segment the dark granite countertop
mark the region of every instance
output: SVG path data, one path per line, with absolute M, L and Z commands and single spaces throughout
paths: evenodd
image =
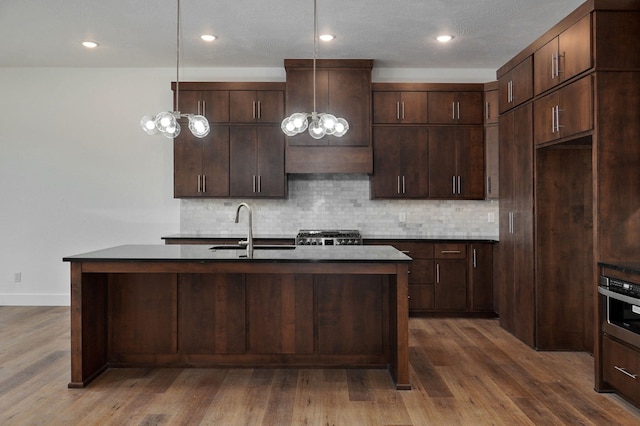
M 615 263 L 607 262 L 599 262 L 598 265 L 602 267 L 606 267 L 618 270 L 627 273 L 636 274 L 640 275 L 640 263 L 630 262 Z
M 187 262 L 191 261 L 202 262 L 242 262 L 297 263 L 326 262 L 386 263 L 409 262 L 411 258 L 390 246 L 296 246 L 292 249 L 255 249 L 253 259 L 246 259 L 246 249 L 231 250 L 227 249 L 219 250 L 212 250 L 209 245 L 199 245 L 123 245 L 71 256 L 64 257 L 62 261 L 73 262 L 81 261 L 102 262 Z
M 369 235 L 362 235 L 366 243 L 367 240 L 412 241 L 438 241 L 461 242 L 487 242 L 494 243 L 499 241 L 495 238 L 491 237 L 469 237 L 441 235 L 435 236 L 403 235 L 385 235 L 381 236 Z M 199 234 L 185 233 L 179 233 L 162 237 L 163 240 L 173 239 L 198 240 L 242 240 L 246 239 L 246 234 L 240 235 Z M 284 236 L 280 235 L 264 234 L 259 235 L 254 235 L 254 240 L 286 240 L 295 241 L 295 235 Z

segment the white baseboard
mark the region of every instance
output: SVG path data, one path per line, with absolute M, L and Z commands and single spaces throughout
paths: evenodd
M 70 306 L 70 294 L 0 294 L 0 306 Z

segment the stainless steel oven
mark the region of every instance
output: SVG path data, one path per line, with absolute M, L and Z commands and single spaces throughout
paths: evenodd
M 611 326 L 626 330 L 640 336 L 640 285 L 615 278 L 605 276 L 601 276 L 598 292 L 606 297 L 606 322 L 610 331 Z

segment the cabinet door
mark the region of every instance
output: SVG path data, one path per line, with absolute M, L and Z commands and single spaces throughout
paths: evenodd
M 470 199 L 483 199 L 485 195 L 484 180 L 484 150 L 483 127 L 463 127 L 456 130 L 456 163 L 457 185 L 457 196 L 461 198 Z
M 408 287 L 409 309 L 411 311 L 417 311 L 434 310 L 434 285 L 411 285 L 411 283 Z
M 535 101 L 534 108 L 535 143 L 540 144 L 561 138 L 565 138 L 583 132 L 591 130 L 593 126 L 593 114 L 592 81 L 591 77 L 587 76 L 561 89 Z
M 286 179 L 284 169 L 284 136 L 279 127 L 269 126 L 261 126 L 254 129 L 257 133 L 257 182 L 257 195 L 265 197 L 284 197 L 286 193 Z
M 556 125 L 556 109 L 559 104 L 559 97 L 558 92 L 553 92 L 539 99 L 534 102 L 534 125 L 535 143 L 538 144 L 551 141 L 559 138 L 559 131 Z
M 457 194 L 456 152 L 456 127 L 438 127 L 429 129 L 429 159 L 428 171 L 429 195 L 430 198 L 455 198 Z
M 196 138 L 188 132 L 182 132 L 178 137 L 174 139 L 174 198 L 189 197 L 197 197 L 202 196 L 202 155 L 205 139 Z
M 236 123 L 252 123 L 256 122 L 271 123 L 280 123 L 284 117 L 284 94 L 280 91 L 230 91 L 230 121 Z
M 256 91 L 231 91 L 229 95 L 230 117 L 230 121 L 236 123 L 251 123 L 257 121 L 257 106 Z
M 498 80 L 499 102 L 499 111 L 502 113 L 531 99 L 533 95 L 533 60 L 532 56 L 528 56 L 527 58 Z
M 202 149 L 202 172 L 203 176 L 201 183 L 202 196 L 209 197 L 223 197 L 229 195 L 229 126 L 218 125 L 213 126 L 208 136 L 202 139 L 203 144 Z
M 426 128 L 416 127 L 399 127 L 374 127 L 374 173 L 371 179 L 371 190 L 372 198 L 426 198 L 428 194 L 427 173 L 427 158 L 428 152 L 427 145 L 428 133 Z
M 587 76 L 570 84 L 560 90 L 559 111 L 557 124 L 561 137 L 567 137 L 593 129 L 593 115 L 592 78 Z
M 558 49 L 558 38 L 556 37 L 534 53 L 534 89 L 536 95 L 541 93 L 557 84 L 559 78 L 556 72 Z
M 493 301 L 494 297 L 493 286 L 493 244 L 487 243 L 473 243 L 470 247 L 469 263 L 470 293 L 471 311 L 493 311 Z
M 427 92 L 373 92 L 373 122 L 383 124 L 396 123 L 409 124 L 422 124 L 427 123 Z
M 483 94 L 480 92 L 430 92 L 428 96 L 428 112 L 429 122 L 433 124 L 482 124 L 483 120 L 483 109 L 482 98 Z
M 187 131 L 182 132 L 174 141 L 174 197 L 178 198 L 187 197 L 216 197 L 229 195 L 229 141 L 228 126 L 214 126 L 209 135 L 204 138 L 197 138 Z
M 445 260 L 439 259 L 435 261 L 436 269 L 436 281 L 434 291 L 435 309 L 440 310 L 451 310 L 464 311 L 467 307 L 467 293 L 466 289 L 467 285 L 466 278 L 467 273 L 465 260 Z
M 283 137 L 280 133 L 280 129 L 272 126 L 256 126 L 254 127 L 233 127 L 230 131 L 230 195 L 244 197 L 282 197 L 285 193 L 284 157 L 284 146 Z
M 539 94 L 571 78 L 592 67 L 592 52 L 591 15 L 588 14 L 537 51 L 534 55 L 534 65 L 535 95 Z
M 210 123 L 229 123 L 229 91 L 223 90 L 201 91 L 179 91 L 177 100 L 179 104 L 175 108 L 184 113 L 199 114 L 205 116 Z M 174 95 L 174 105 L 176 104 L 175 93 Z
M 257 161 L 257 133 L 255 127 L 232 127 L 230 130 L 230 196 L 235 197 L 252 197 L 256 195 L 257 185 L 256 171 Z
M 500 192 L 499 163 L 499 126 L 488 126 L 484 128 L 485 134 L 485 167 L 486 199 L 495 199 L 499 198 Z
M 284 93 L 281 91 L 270 91 L 264 90 L 257 92 L 257 113 L 259 121 L 263 123 L 275 123 L 280 124 L 285 117 L 284 108 Z
M 485 93 L 484 121 L 485 124 L 497 124 L 498 122 L 499 109 L 498 102 L 498 90 L 491 90 L 486 92 Z
M 373 112 L 373 123 L 382 124 L 397 123 L 401 123 L 401 107 L 400 92 L 372 92 Z
M 429 129 L 429 198 L 470 198 L 479 199 L 484 198 L 484 152 L 483 129 L 479 127 L 441 127 Z

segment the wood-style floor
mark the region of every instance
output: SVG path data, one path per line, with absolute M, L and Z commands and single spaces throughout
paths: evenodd
M 599 394 L 593 391 L 593 359 L 588 353 L 535 352 L 500 328 L 496 319 L 410 319 L 410 337 L 411 391 L 396 391 L 386 370 L 255 369 L 110 369 L 85 389 L 69 389 L 69 307 L 0 307 L 0 425 L 153 425 L 157 424 L 184 425 L 500 425 L 564 425 L 568 424 L 603 425 L 640 425 L 640 412 L 613 394 Z

